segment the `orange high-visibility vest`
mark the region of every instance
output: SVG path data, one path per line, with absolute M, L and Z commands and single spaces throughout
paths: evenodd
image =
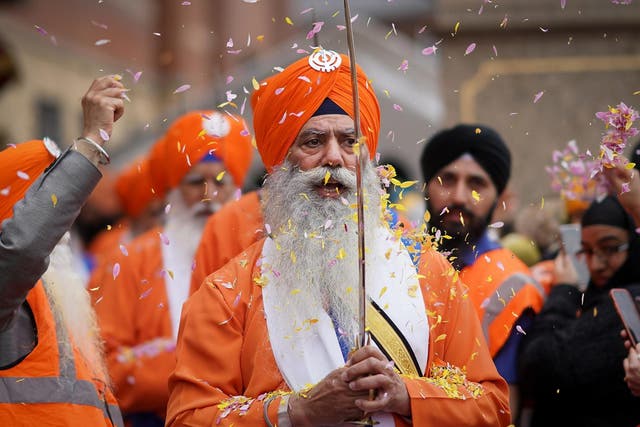
M 124 426 L 116 400 L 105 383 L 92 377 L 91 371 L 75 346 L 64 345 L 64 339 L 59 343 L 58 336 L 65 336 L 68 343 L 69 341 L 64 325 L 56 324 L 43 284 L 39 281 L 27 296 L 27 301 L 33 314 L 37 330 L 37 343 L 31 353 L 13 367 L 0 371 L 0 426 L 92 426 Z
M 545 297 L 545 293 L 541 285 L 533 279 L 527 266 L 512 252 L 505 248 L 498 248 L 480 255 L 473 264 L 463 268 L 460 273 L 460 278 L 469 289 L 469 295 L 479 317 L 492 357 L 495 357 L 510 335 L 515 322 L 526 309 L 530 308 L 536 313 L 541 310 Z

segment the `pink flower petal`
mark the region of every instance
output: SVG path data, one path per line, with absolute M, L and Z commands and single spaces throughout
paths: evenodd
M 436 53 L 436 52 L 438 48 L 434 45 L 433 45 L 422 50 L 422 54 L 428 56 Z
M 104 130 L 100 128 L 99 130 L 100 136 L 101 137 L 103 141 L 109 141 L 110 137 L 110 135 Z
M 468 55 L 474 51 L 476 47 L 476 43 L 472 43 L 466 48 L 464 56 Z
M 191 87 L 191 85 L 187 84 L 185 84 L 178 87 L 178 88 L 174 90 L 173 94 L 176 94 L 184 92 L 190 89 Z
M 544 92 L 545 91 L 541 91 L 536 94 L 535 94 L 534 98 L 533 103 L 537 103 L 539 99 L 543 96 Z

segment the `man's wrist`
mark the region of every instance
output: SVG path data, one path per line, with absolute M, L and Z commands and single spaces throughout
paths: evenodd
M 298 394 L 294 393 L 289 398 L 287 404 L 287 413 L 291 426 L 298 427 L 305 427 L 311 425 L 309 421 L 305 415 L 305 411 L 300 409 L 300 405 L 304 398 Z
M 110 163 L 110 156 L 102 146 L 92 138 L 86 136 L 82 136 L 74 140 L 72 148 L 82 154 L 96 166 L 101 165 L 105 165 Z M 97 140 L 101 141 L 103 140 L 99 139 Z

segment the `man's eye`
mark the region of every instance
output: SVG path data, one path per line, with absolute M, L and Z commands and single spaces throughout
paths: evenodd
M 321 143 L 319 139 L 315 138 L 314 139 L 306 140 L 304 143 L 304 145 L 311 147 L 316 147 L 320 145 Z
M 354 146 L 357 142 L 355 138 L 347 138 L 345 141 L 345 143 L 349 146 Z
M 184 183 L 191 186 L 200 186 L 205 184 L 206 180 L 205 178 L 189 178 L 185 179 Z

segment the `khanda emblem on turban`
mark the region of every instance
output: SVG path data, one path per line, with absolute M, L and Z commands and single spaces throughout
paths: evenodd
M 231 130 L 231 126 L 227 118 L 223 116 L 223 114 L 215 112 L 207 116 L 203 115 L 202 125 L 207 134 L 213 137 L 220 138 L 227 136 Z
M 335 70 L 341 66 L 342 58 L 337 52 L 330 50 L 319 49 L 313 53 L 309 57 L 309 64 L 314 70 L 322 72 L 330 72 Z

